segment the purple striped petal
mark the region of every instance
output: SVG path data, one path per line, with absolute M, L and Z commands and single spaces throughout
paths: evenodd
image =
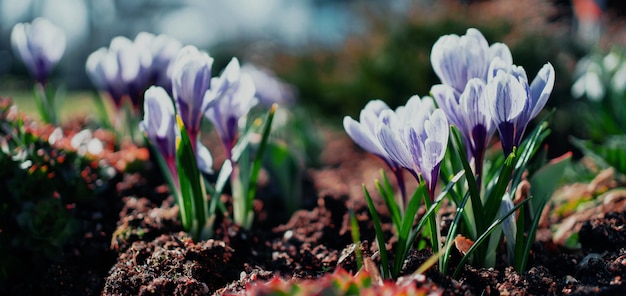
M 189 132 L 198 133 L 202 117 L 208 106 L 208 104 L 204 98 L 211 85 L 211 68 L 214 60 L 207 53 L 201 52 L 195 47 L 191 46 L 185 46 L 179 53 L 175 61 L 172 77 L 172 81 L 173 93 L 178 113 Z M 197 139 L 190 139 L 194 141 Z
M 529 119 L 535 118 L 544 107 L 553 89 L 554 84 L 555 80 L 555 75 L 553 66 L 549 63 L 546 63 L 540 70 L 535 78 L 530 85 L 530 96 L 532 100 L 533 104 L 532 111 Z

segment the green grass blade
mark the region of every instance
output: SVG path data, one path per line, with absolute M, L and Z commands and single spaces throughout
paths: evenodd
M 519 266 L 516 266 L 516 269 L 520 272 L 525 272 L 527 264 L 530 254 L 530 250 L 535 240 L 535 237 L 539 222 L 541 218 L 540 214 L 534 217 L 530 226 L 528 232 L 527 238 L 522 240 L 524 243 L 524 250 L 519 261 Z M 541 206 L 543 209 L 548 200 L 544 200 Z M 521 242 L 518 239 L 517 243 Z
M 177 121 L 180 132 L 180 141 L 177 150 L 177 163 L 182 194 L 184 202 L 183 203 L 185 207 L 189 207 L 189 211 L 192 212 L 191 233 L 195 239 L 200 239 L 207 219 L 208 205 L 206 200 L 206 196 L 198 167 L 193 149 L 185 127 L 179 116 L 177 116 Z
M 513 151 L 509 155 L 506 159 L 502 168 L 497 178 L 496 186 L 486 194 L 488 194 L 485 200 L 485 209 L 483 218 L 488 221 L 492 221 L 498 211 L 503 196 L 506 191 L 512 176 L 518 150 L 514 147 Z
M 381 259 L 381 263 L 382 275 L 385 279 L 392 278 L 391 272 L 389 268 L 389 262 L 386 247 L 384 234 L 382 230 L 381 222 L 371 197 L 365 185 L 363 185 L 366 200 L 373 222 L 376 233 L 376 238 L 378 246 Z
M 474 224 L 476 227 L 478 233 L 485 229 L 485 225 L 483 219 L 484 212 L 479 189 L 476 182 L 473 172 L 467 158 L 463 143 L 459 131 L 455 127 L 451 126 L 451 131 L 456 149 L 457 155 L 459 159 L 460 159 L 464 169 L 468 187 L 470 194 L 470 200 L 474 216 Z
M 357 270 L 361 270 L 363 263 L 362 254 L 360 244 L 360 230 L 358 222 L 356 216 L 354 212 L 354 209 L 350 208 L 349 210 L 351 227 L 351 234 L 353 242 L 355 246 L 355 254 L 357 266 Z
M 94 90 L 93 92 L 92 90 L 92 100 L 95 106 L 96 112 L 99 120 L 102 127 L 108 130 L 114 130 L 113 126 L 110 119 L 109 115 L 107 111 L 106 104 L 104 103 L 104 99 L 101 97 L 99 92 Z
M 375 185 L 389 212 L 392 222 L 398 233 L 401 231 L 402 217 L 400 210 L 396 202 L 393 194 L 388 194 L 388 192 L 380 182 L 376 180 Z
M 426 187 L 423 182 L 417 189 L 416 189 L 409 202 L 407 209 L 407 211 L 402 219 L 399 232 L 398 233 L 398 241 L 396 255 L 394 261 L 393 275 L 396 276 L 399 274 L 409 249 L 413 242 L 410 239 L 410 233 L 418 210 L 420 206 L 420 201 L 423 196 L 428 196 Z
M 274 104 L 269 111 L 267 115 L 264 128 L 262 134 L 262 138 L 258 148 L 257 152 L 253 161 L 252 168 L 250 172 L 250 178 L 248 184 L 247 198 L 246 207 L 246 213 L 253 213 L 253 204 L 256 194 L 258 178 L 262 163 L 263 157 L 264 152 L 267 145 L 272 123 L 276 110 L 278 106 Z M 247 216 L 249 217 L 244 225 L 245 228 L 250 229 L 252 222 L 252 217 Z
M 445 245 L 447 246 L 444 252 L 440 265 L 440 271 L 445 275 L 447 273 L 451 247 L 454 242 L 457 233 L 457 229 L 460 223 L 460 219 L 462 219 L 465 215 L 465 206 L 467 202 L 470 198 L 469 192 L 467 192 L 464 197 L 462 201 L 457 205 L 455 216 L 446 236 L 446 240 Z

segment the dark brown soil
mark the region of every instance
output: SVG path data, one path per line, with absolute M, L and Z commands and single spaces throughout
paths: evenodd
M 287 219 L 285 213 L 276 212 L 276 201 L 269 198 L 259 198 L 257 205 L 257 222 L 252 230 L 244 230 L 224 219 L 219 222 L 214 240 L 195 242 L 184 232 L 178 219 L 178 211 L 155 167 L 147 167 L 138 173 L 128 174 L 117 180 L 117 190 L 97 213 L 83 213 L 85 224 L 89 230 L 79 244 L 67 246 L 64 255 L 45 270 L 36 270 L 30 278 L 13 281 L 0 289 L 1 295 L 201 295 L 243 293 L 250 282 L 269 280 L 277 275 L 286 279 L 315 279 L 340 267 L 352 273 L 357 272 L 349 220 L 349 209 L 354 209 L 359 225 L 364 255 L 370 256 L 376 253 L 373 225 L 363 198 L 362 183 L 374 192 L 373 182 L 380 176 L 382 162 L 359 149 L 341 132 L 327 132 L 321 167 L 307 170 L 303 181 L 304 193 L 303 208 Z M 626 286 L 622 282 L 626 277 L 626 198 L 603 195 L 585 216 L 575 213 L 546 215 L 534 246 L 528 272 L 520 274 L 507 265 L 487 270 L 466 266 L 458 279 L 453 279 L 432 268 L 425 273 L 428 283 L 448 295 L 626 295 Z M 428 250 L 411 250 L 402 274 L 409 274 L 433 254 Z M 555 228 L 561 228 L 560 238 L 578 233 L 580 244 L 579 248 L 566 248 L 563 242 L 554 239 Z M 393 242 L 388 216 L 382 213 L 386 232 Z

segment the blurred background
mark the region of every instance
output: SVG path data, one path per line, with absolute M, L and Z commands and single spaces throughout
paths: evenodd
M 90 91 L 93 87 L 85 73 L 85 61 L 88 55 L 100 47 L 107 46 L 114 36 L 123 35 L 132 39 L 141 31 L 167 34 L 181 41 L 206 50 L 215 58 L 215 74 L 234 56 L 245 62 L 251 62 L 272 70 L 282 79 L 296 87 L 298 104 L 338 128 L 344 115 L 356 116 L 367 101 L 379 97 L 393 107 L 403 104 L 412 94 L 427 95 L 431 86 L 439 82 L 430 65 L 430 49 L 439 36 L 452 33 L 464 34 L 468 27 L 478 27 L 490 43 L 503 41 L 511 48 L 515 63 L 525 67 L 529 77 L 533 77 L 544 63 L 551 62 L 557 70 L 556 85 L 547 107 L 557 109 L 552 122 L 554 132 L 550 140 L 555 148 L 555 155 L 569 148 L 569 136 L 588 137 L 590 133 L 579 118 L 582 110 L 586 108 L 584 95 L 572 96 L 572 85 L 587 68 L 581 70 L 580 61 L 594 54 L 602 56 L 626 44 L 625 5 L 623 0 L 493 0 L 489 1 L 451 0 L 393 0 L 385 1 L 363 0 L 269 0 L 263 1 L 241 0 L 217 1 L 189 0 L 185 1 L 163 0 L 0 0 L 0 96 L 18 97 L 33 87 L 23 63 L 13 55 L 10 42 L 10 31 L 17 22 L 29 22 L 39 16 L 44 16 L 65 30 L 69 42 L 63 57 L 51 80 L 62 81 L 70 92 Z M 582 87 L 593 89 L 595 83 L 591 82 Z

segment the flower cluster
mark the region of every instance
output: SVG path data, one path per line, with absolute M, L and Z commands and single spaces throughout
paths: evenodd
M 172 73 L 173 100 L 162 86 L 152 86 L 145 92 L 144 113 L 144 119 L 140 124 L 142 129 L 166 161 L 171 173 L 175 177 L 176 138 L 180 132 L 176 124 L 176 115 L 180 118 L 194 150 L 198 161 L 198 167 L 204 172 L 208 173 L 212 171 L 212 161 L 209 151 L 200 142 L 199 136 L 202 119 L 206 117 L 217 123 L 216 119 L 223 119 L 224 125 L 215 124 L 225 144 L 232 148 L 232 144 L 236 138 L 237 122 L 239 118 L 247 114 L 248 109 L 244 107 L 238 109 L 232 107 L 247 106 L 254 96 L 254 86 L 246 75 L 239 73 L 239 67 L 237 59 L 233 59 L 219 78 L 212 78 L 212 69 L 213 59 L 207 53 L 203 52 L 192 46 L 185 46 L 179 53 L 175 60 Z
M 122 108 L 125 99 L 129 99 L 135 110 L 140 108 L 144 92 L 151 82 L 171 90 L 172 63 L 182 46 L 179 41 L 165 35 L 156 36 L 146 32 L 140 32 L 133 41 L 123 36 L 114 37 L 111 41 L 109 47 L 103 47 L 90 54 L 86 63 L 86 71 L 95 86 L 99 89 L 108 92 L 117 110 Z
M 424 186 L 429 198 L 424 200 L 429 212 L 421 220 L 429 219 L 432 246 L 435 251 L 440 249 L 439 229 L 433 214 L 442 198 L 449 192 L 451 201 L 458 206 L 457 214 L 464 219 L 456 219 L 446 238 L 444 257 L 440 261 L 440 267 L 445 273 L 450 247 L 456 234 L 457 224 L 465 220 L 464 235 L 476 241 L 473 252 L 476 248 L 479 265 L 493 266 L 494 252 L 481 243 L 488 240 L 500 241 L 500 233 L 490 236 L 494 226 L 503 225 L 510 253 L 521 254 L 520 247 L 514 247 L 519 233 L 533 234 L 533 229 L 525 229 L 523 225 L 516 225 L 513 213 L 520 205 L 514 205 L 510 198 L 521 178 L 521 173 L 546 133 L 544 128 L 534 132 L 529 143 L 523 144 L 522 139 L 530 121 L 536 117 L 546 104 L 554 85 L 554 68 L 547 62 L 530 83 L 524 68 L 514 64 L 511 52 L 505 44 L 497 43 L 490 45 L 479 31 L 471 28 L 463 36 L 453 35 L 442 36 L 433 46 L 430 58 L 434 71 L 442 83 L 431 87 L 432 97 L 412 96 L 404 106 L 392 110 L 381 100 L 370 101 L 360 113 L 360 122 L 345 116 L 344 127 L 348 135 L 363 149 L 380 157 L 396 176 L 403 199 L 400 207 L 390 195 L 389 186 L 377 186 L 390 212 L 398 234 L 398 257 L 404 257 L 423 221 L 412 232 L 405 227 L 418 211 L 419 199 L 414 198 Z M 506 161 L 498 172 L 484 175 L 485 153 L 497 129 Z M 406 199 L 400 168 L 406 169 L 421 183 L 411 199 Z M 435 193 L 441 167 L 445 164 L 444 187 L 435 199 Z M 384 274 L 396 277 L 402 260 L 395 260 L 394 270 Z M 458 149 L 447 154 L 449 136 Z M 481 195 L 483 176 L 487 179 L 486 197 Z M 454 186 L 459 180 L 463 172 L 467 186 Z M 366 195 L 373 216 L 377 216 L 367 190 Z M 524 266 L 523 259 L 516 258 L 516 266 Z M 466 192 L 459 192 L 457 188 L 465 188 Z M 384 239 L 378 238 L 379 244 L 384 243 Z M 446 154 L 454 157 L 446 160 Z M 454 127 L 451 134 L 449 124 Z M 525 150 L 515 154 L 517 149 Z
M 550 63 L 545 64 L 530 85 L 524 69 L 513 64 L 511 53 L 506 44 L 498 43 L 489 46 L 483 35 L 477 29 L 468 29 L 465 36 L 447 35 L 440 38 L 433 46 L 431 57 L 432 68 L 443 83 L 432 87 L 431 92 L 437 103 L 445 112 L 451 123 L 460 130 L 469 156 L 477 166 L 475 174 L 480 175 L 485 151 L 495 128 L 499 133 L 505 155 L 511 154 L 513 147 L 519 146 L 528 123 L 543 109 L 554 85 L 554 69 Z
M 352 139 L 364 149 L 380 157 L 388 165 L 398 178 L 399 184 L 403 184 L 400 168 L 405 168 L 419 180 L 419 174 L 428 187 L 431 198 L 433 197 L 440 165 L 445 153 L 448 139 L 448 122 L 441 109 L 436 109 L 432 98 L 427 97 L 412 96 L 405 105 L 393 110 L 380 100 L 374 100 L 367 104 L 360 114 L 360 123 L 346 115 L 343 122 L 345 129 Z
M 171 73 L 172 97 L 162 86 L 152 86 L 145 92 L 144 107 L 144 119 L 139 125 L 159 154 L 164 171 L 168 172 L 169 183 L 178 199 L 184 223 L 192 224 L 196 223 L 193 216 L 204 216 L 199 218 L 193 234 L 204 233 L 214 211 L 215 205 L 207 206 L 203 183 L 198 173 L 194 173 L 196 169 L 208 174 L 212 172 L 213 163 L 209 150 L 201 144 L 200 137 L 201 124 L 205 118 L 211 121 L 220 137 L 228 157 L 220 172 L 219 180 L 222 175 L 231 176 L 233 183 L 240 178 L 240 172 L 234 173 L 232 167 L 240 160 L 232 154 L 239 137 L 240 122 L 258 102 L 253 81 L 249 75 L 241 71 L 238 60 L 234 57 L 219 76 L 212 77 L 213 58 L 206 53 L 192 46 L 186 46 L 179 51 L 173 62 Z M 238 195 L 233 192 L 235 199 L 234 210 L 240 214 L 235 214 L 236 222 L 248 227 L 251 208 L 246 204 L 248 191 Z M 252 176 L 246 176 L 245 180 L 253 181 L 255 168 L 247 164 L 243 172 Z M 199 201 L 190 209 L 183 209 L 184 205 L 190 198 Z M 187 212 L 200 211 L 185 218 Z M 216 201 L 219 196 L 213 196 L 212 203 Z M 213 193 L 220 192 L 221 184 Z M 246 184 L 246 189 L 255 185 Z M 252 161 L 261 161 L 258 157 Z M 193 153 L 188 154 L 186 148 Z

